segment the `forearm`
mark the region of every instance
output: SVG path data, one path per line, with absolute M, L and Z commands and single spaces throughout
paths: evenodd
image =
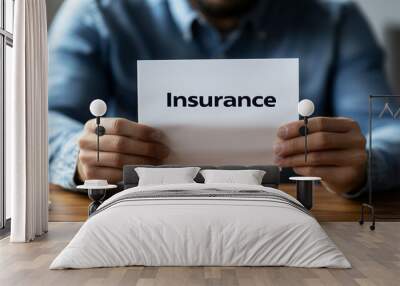
M 60 113 L 51 111 L 49 113 L 49 181 L 54 184 L 59 185 L 65 188 L 71 189 L 75 187 L 74 177 L 76 169 L 76 166 L 79 150 L 77 142 L 83 128 L 83 124 Z
M 372 153 L 369 149 L 369 136 L 367 133 L 367 149 L 371 156 L 372 162 L 371 166 L 368 163 L 367 174 L 367 178 L 363 187 L 350 193 L 344 194 L 345 197 L 350 198 L 356 198 L 365 193 L 368 192 L 369 188 L 368 179 L 371 178 L 372 188 L 372 192 L 379 192 L 391 190 L 400 187 L 400 180 L 399 176 L 400 166 L 400 127 L 393 124 L 391 124 L 385 127 L 381 127 L 373 130 L 372 145 Z
M 400 186 L 400 180 L 399 176 L 400 172 L 400 125 L 394 123 L 389 125 L 375 129 L 372 133 L 372 164 L 371 169 L 373 188 L 374 191 L 384 191 L 393 189 Z

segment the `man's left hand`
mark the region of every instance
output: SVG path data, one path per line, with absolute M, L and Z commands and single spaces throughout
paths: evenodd
M 278 133 L 278 140 L 274 147 L 275 159 L 275 163 L 282 167 L 292 167 L 296 173 L 305 176 L 316 176 L 322 178 L 322 182 L 327 189 L 339 193 L 344 193 L 358 190 L 365 184 L 366 180 L 367 153 L 365 147 L 366 141 L 357 122 L 348 118 L 338 118 L 316 117 L 309 119 L 308 130 L 308 157 L 306 163 L 304 154 L 305 148 L 304 137 L 300 134 L 299 129 L 305 125 L 303 121 L 292 122 L 279 128 Z

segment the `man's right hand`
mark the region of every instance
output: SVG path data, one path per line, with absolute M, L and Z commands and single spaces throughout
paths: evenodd
M 89 179 L 106 179 L 111 183 L 115 183 L 122 180 L 122 169 L 124 165 L 131 164 L 147 164 L 154 165 L 159 164 L 169 155 L 169 149 L 160 142 L 162 136 L 161 132 L 147 126 L 121 118 L 101 118 L 101 125 L 105 127 L 105 135 L 100 137 L 100 159 L 97 163 L 97 135 L 95 134 L 96 124 L 95 118 L 85 123 L 84 133 L 79 140 L 79 146 L 80 150 L 77 165 L 76 178 L 81 181 Z

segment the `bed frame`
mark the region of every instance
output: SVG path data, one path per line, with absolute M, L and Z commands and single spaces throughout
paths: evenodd
M 88 192 L 88 195 L 92 202 L 90 205 L 88 210 L 89 216 L 96 211 L 97 207 L 101 204 L 103 200 L 113 195 L 117 192 L 130 188 L 138 186 L 139 179 L 138 175 L 134 169 L 138 167 L 157 168 L 178 168 L 183 166 L 173 165 L 164 165 L 160 166 L 144 165 L 126 165 L 123 169 L 123 181 L 118 184 L 118 188 L 116 191 L 110 192 L 106 194 L 106 190 L 97 190 L 94 192 Z M 267 173 L 263 176 L 262 185 L 268 187 L 277 188 L 280 182 L 280 169 L 276 166 L 259 165 L 249 166 L 234 166 L 197 166 L 203 169 L 235 170 L 247 170 L 254 169 L 259 170 L 263 170 Z M 200 183 L 204 183 L 204 178 L 200 173 L 194 178 L 195 182 Z
M 263 186 L 277 188 L 280 182 L 280 169 L 276 166 L 259 165 L 249 166 L 230 165 L 228 166 L 197 166 L 203 169 L 207 169 L 230 170 L 248 170 L 253 169 L 260 170 L 264 170 L 266 173 L 263 178 L 262 183 Z M 159 168 L 178 168 L 183 166 L 171 165 L 154 166 L 148 165 L 126 165 L 123 169 L 123 183 L 124 189 L 135 187 L 138 185 L 139 179 L 138 175 L 134 169 L 138 167 Z M 200 173 L 194 178 L 195 182 L 200 183 L 204 183 L 204 179 Z

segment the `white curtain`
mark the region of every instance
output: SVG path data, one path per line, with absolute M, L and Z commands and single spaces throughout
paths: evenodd
M 6 99 L 8 107 L 6 113 L 6 162 L 8 170 L 6 180 L 7 187 L 11 188 L 11 234 L 10 241 L 15 242 L 26 242 L 30 241 L 46 232 L 48 227 L 48 196 L 47 107 L 47 28 L 45 0 L 15 0 L 14 45 L 13 51 L 14 55 L 13 90 L 11 97 Z

